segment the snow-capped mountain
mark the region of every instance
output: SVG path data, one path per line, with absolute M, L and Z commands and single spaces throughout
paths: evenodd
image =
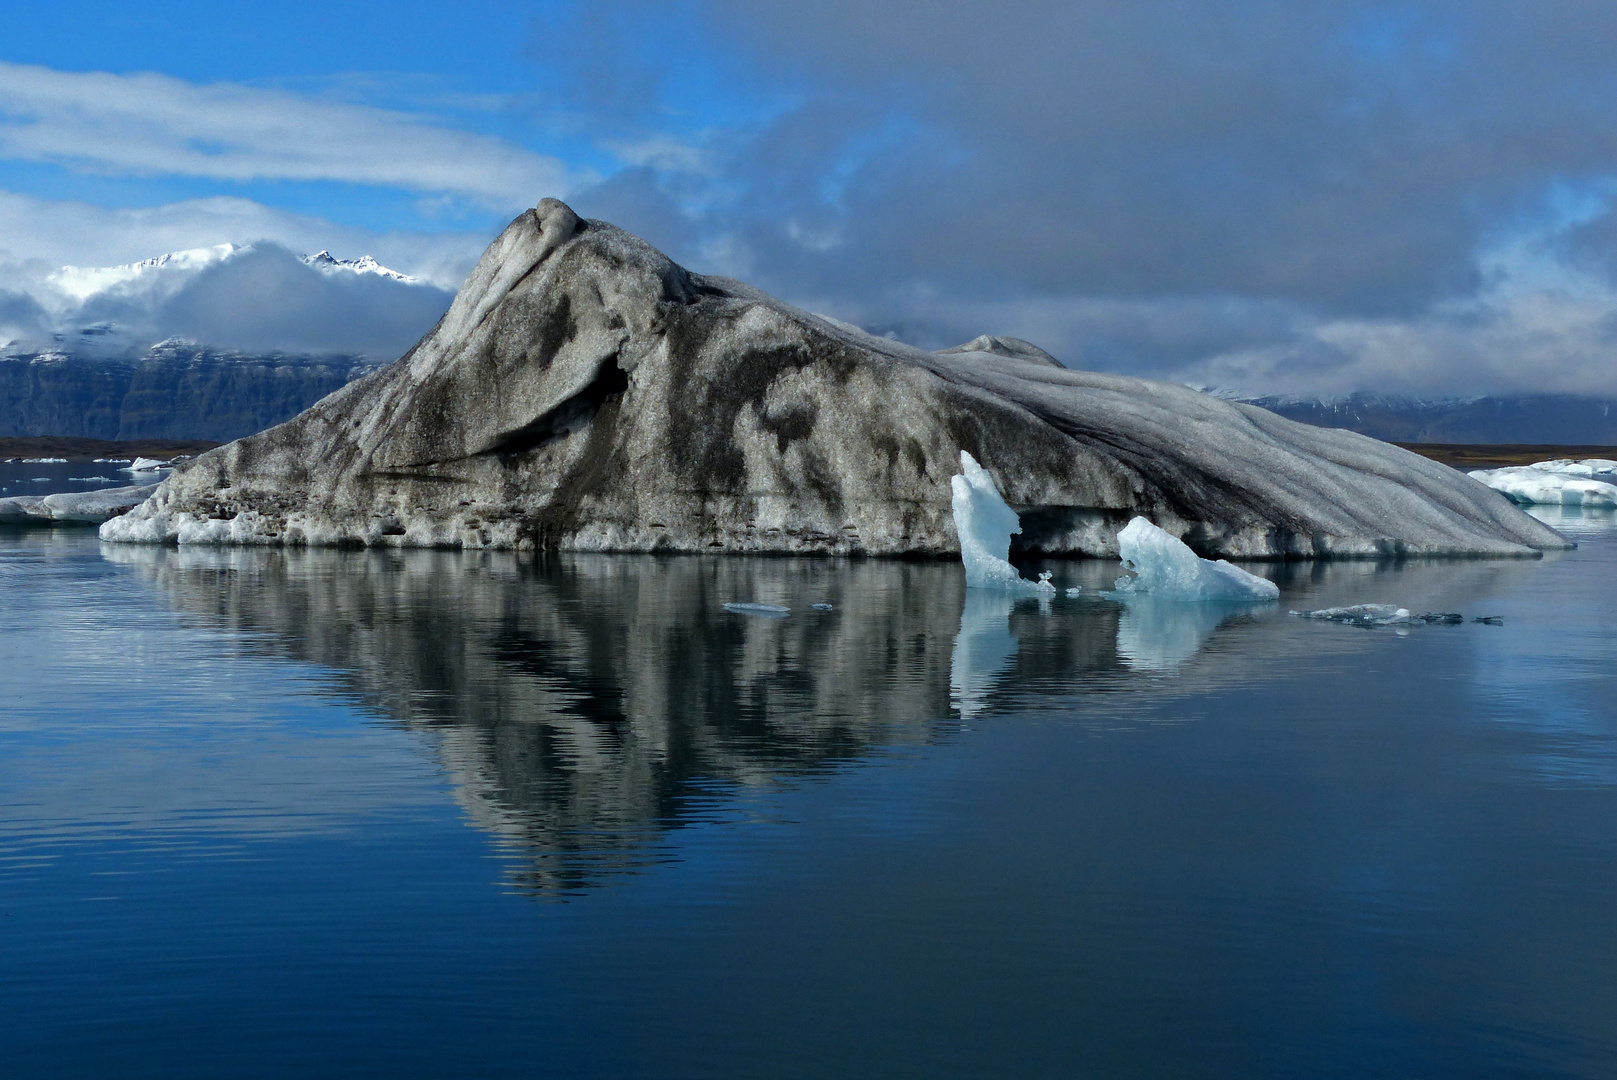
M 230 258 L 246 248 L 242 245 L 226 243 L 213 246 L 172 252 L 139 262 L 107 267 L 63 266 L 47 277 L 47 282 L 67 298 L 82 303 L 96 295 L 138 282 L 166 278 L 176 281 L 209 266 Z
M 339 260 L 332 256 L 329 251 L 323 250 L 313 255 L 306 255 L 301 257 L 304 263 L 322 271 L 330 273 L 350 272 L 358 274 L 371 274 L 408 284 L 418 284 L 419 279 L 388 268 L 380 264 L 371 256 L 367 254 L 355 260 Z

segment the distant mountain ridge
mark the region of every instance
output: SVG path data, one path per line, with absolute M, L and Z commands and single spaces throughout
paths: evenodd
M 1218 393 L 1214 395 L 1257 405 L 1287 418 L 1322 427 L 1353 430 L 1386 441 L 1416 443 L 1545 444 L 1617 445 L 1617 399 L 1567 395 L 1493 395 L 1470 398 L 1430 399 L 1368 393 L 1357 393 L 1334 399 L 1271 396 L 1255 397 Z
M 382 366 L 378 360 L 356 355 L 248 354 L 170 338 L 132 355 L 84 356 L 59 348 L 0 355 L 0 437 L 59 436 L 114 440 L 147 439 L 200 439 L 227 442 L 285 421 L 350 381 Z

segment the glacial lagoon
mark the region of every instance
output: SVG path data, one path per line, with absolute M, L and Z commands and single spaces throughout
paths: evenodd
M 1535 560 L 1296 563 L 1253 567 L 1281 587 L 1275 604 L 1193 604 L 1100 596 L 1119 572 L 1115 562 L 1050 562 L 1054 599 L 967 591 L 959 564 L 865 560 L 180 549 L 101 545 L 91 530 L 0 530 L 0 1054 L 14 1077 L 989 1076 L 1194 1077 L 1610 1076 L 1617 1071 L 1617 533 L 1612 512 L 1544 512 L 1581 547 Z M 1367 629 L 1293 618 L 1287 611 L 1376 602 L 1466 615 L 1463 625 Z

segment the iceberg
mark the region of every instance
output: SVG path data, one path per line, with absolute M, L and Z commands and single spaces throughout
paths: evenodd
M 1192 601 L 1268 601 L 1278 599 L 1279 589 L 1274 583 L 1236 567 L 1224 560 L 1213 561 L 1200 558 L 1184 543 L 1142 517 L 1135 517 L 1117 536 L 1123 567 L 1136 576 L 1119 578 L 1114 586 L 1119 593 L 1146 593 L 1159 598 Z
M 137 456 L 131 464 L 125 467 L 122 471 L 131 472 L 153 472 L 170 468 L 171 463 L 165 460 L 146 458 Z
M 1045 574 L 1038 582 L 1025 580 L 1008 560 L 1011 535 L 1021 532 L 1019 516 L 1006 503 L 991 475 L 967 452 L 963 450 L 959 452 L 962 473 L 951 477 L 952 510 L 969 588 L 994 589 L 1033 594 L 1053 594 L 1055 590 Z
M 1551 471 L 1535 466 L 1470 471 L 1468 475 L 1501 493 L 1515 503 L 1526 505 L 1554 505 L 1599 508 L 1617 508 L 1617 485 L 1557 471 Z

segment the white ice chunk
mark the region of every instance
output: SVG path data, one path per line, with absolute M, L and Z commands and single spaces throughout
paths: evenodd
M 1279 589 L 1274 583 L 1236 567 L 1224 560 L 1213 561 L 1201 559 L 1184 543 L 1142 517 L 1135 517 L 1118 535 L 1119 550 L 1125 568 L 1134 572 L 1134 578 L 1119 578 L 1115 587 L 1121 593 L 1146 593 L 1161 598 L 1194 601 L 1219 600 L 1264 601 L 1278 599 Z
M 811 605 L 814 610 L 829 611 L 834 609 L 834 605 L 827 602 L 818 602 Z
M 732 612 L 774 618 L 786 617 L 790 611 L 789 607 L 777 605 L 758 603 L 746 603 L 726 602 L 723 606 L 727 610 Z
M 1032 581 L 1023 578 L 1008 561 L 1011 534 L 1020 533 L 1019 516 L 1006 504 L 993 479 L 970 454 L 962 450 L 960 454 L 962 474 L 952 477 L 952 509 L 959 539 L 968 588 L 998 589 L 1031 594 L 1053 595 L 1054 587 L 1048 580 Z
M 1531 466 L 1471 471 L 1469 475 L 1505 495 L 1515 503 L 1528 505 L 1554 505 L 1608 508 L 1617 507 L 1617 485 Z
M 1067 588 L 1065 595 L 1069 598 L 1077 598 L 1081 593 L 1081 586 L 1075 586 Z
M 121 471 L 136 472 L 151 472 L 172 467 L 168 461 L 141 457 L 136 457 L 133 462 Z

